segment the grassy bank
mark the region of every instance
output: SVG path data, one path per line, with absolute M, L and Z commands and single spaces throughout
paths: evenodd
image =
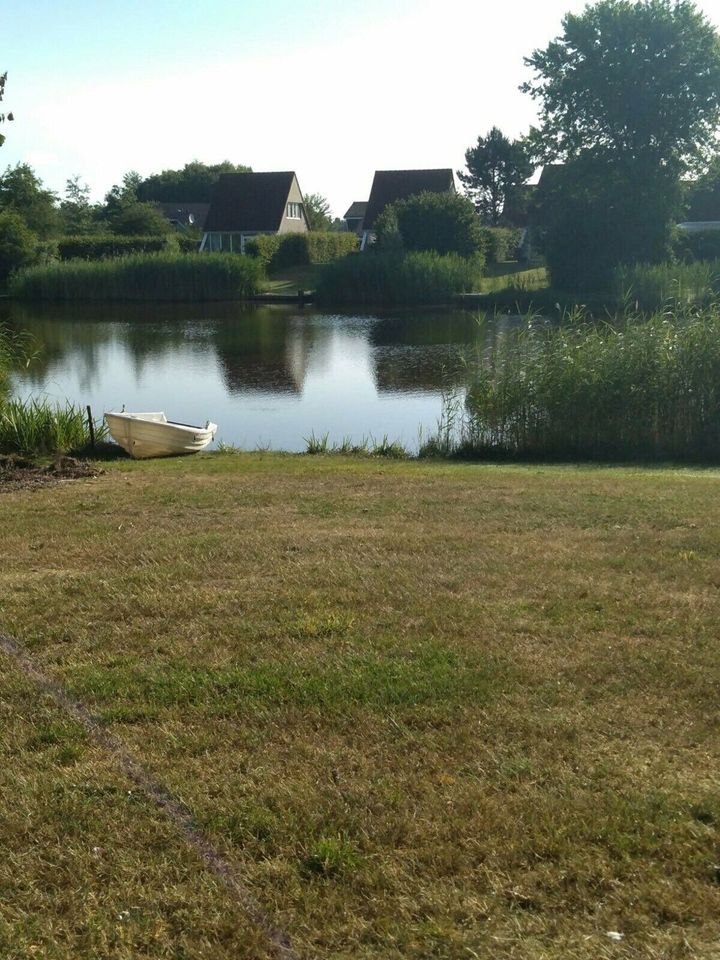
M 0 401 L 0 453 L 20 453 L 34 456 L 90 451 L 91 435 L 86 410 L 69 403 L 61 406 L 42 399 L 31 398 L 25 401 L 8 399 Z M 103 421 L 93 423 L 95 440 L 100 441 L 106 437 L 107 431 Z
M 197 301 L 242 299 L 256 295 L 264 286 L 264 271 L 260 262 L 251 258 L 228 254 L 189 255 L 161 253 L 157 254 L 141 254 L 99 261 L 74 260 L 27 268 L 11 278 L 9 289 L 11 295 L 19 299 L 55 301 L 80 300 L 122 300 Z
M 2 630 L 19 637 L 35 663 L 83 702 L 151 777 L 187 805 L 199 830 L 233 867 L 301 957 L 401 960 L 482 956 L 534 960 L 712 958 L 720 935 L 718 749 L 717 530 L 720 523 L 717 471 L 493 467 L 257 454 L 109 464 L 104 477 L 31 492 L 3 492 Z M 182 834 L 101 746 L 38 689 L 10 658 L 0 653 L 0 890 L 0 954 L 71 960 L 186 957 L 269 958 L 268 942 L 242 906 L 200 862 Z

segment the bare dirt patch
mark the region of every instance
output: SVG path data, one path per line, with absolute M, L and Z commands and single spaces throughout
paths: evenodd
M 43 463 L 21 455 L 0 455 L 0 493 L 4 490 L 41 487 L 53 484 L 98 476 L 105 471 L 93 463 L 62 455 L 51 462 Z

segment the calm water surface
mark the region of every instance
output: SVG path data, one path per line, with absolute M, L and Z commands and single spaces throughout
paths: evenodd
M 53 399 L 91 405 L 96 418 L 107 409 L 164 410 L 171 419 L 197 424 L 211 418 L 220 425 L 216 441 L 251 449 L 260 446 L 292 451 L 303 450 L 307 436 L 329 434 L 331 441 L 385 436 L 416 449 L 420 432 L 433 433 L 441 413 L 443 389 L 462 384 L 462 355 L 475 350 L 484 334 L 472 313 L 412 311 L 380 316 L 337 315 L 286 306 L 222 304 L 186 305 L 76 305 L 51 308 L 5 303 L 0 318 L 33 334 L 43 350 L 27 371 L 15 374 L 13 387 L 16 395 L 44 394 Z

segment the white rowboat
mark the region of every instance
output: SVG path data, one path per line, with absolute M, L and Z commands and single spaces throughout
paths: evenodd
M 209 421 L 202 427 L 168 421 L 164 412 L 153 412 L 131 413 L 123 412 L 109 412 L 104 415 L 111 437 L 134 458 L 145 458 L 183 455 L 201 451 L 212 441 L 217 430 L 217 425 Z

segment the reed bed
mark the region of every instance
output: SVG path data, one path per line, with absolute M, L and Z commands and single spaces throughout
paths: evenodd
M 654 311 L 666 305 L 707 305 L 716 301 L 720 287 L 720 260 L 683 263 L 640 264 L 618 268 L 614 275 L 613 299 L 616 304 L 632 303 L 640 310 Z
M 332 454 L 346 456 L 377 457 L 391 459 L 409 459 L 411 455 L 406 447 L 399 440 L 391 441 L 386 434 L 380 439 L 373 437 L 364 437 L 359 441 L 354 441 L 349 437 L 345 437 L 339 442 L 331 442 L 327 433 L 318 436 L 313 432 L 305 439 L 306 445 L 306 453 L 310 455 L 323 455 Z
M 325 265 L 320 273 L 316 293 L 317 303 L 362 305 L 369 304 L 403 305 L 448 303 L 456 294 L 471 292 L 478 288 L 483 266 L 477 261 L 452 254 L 443 255 L 427 252 L 403 253 L 384 253 L 371 251 L 363 254 L 354 254 Z
M 17 400 L 0 401 L 0 452 L 29 454 L 34 455 L 78 452 L 89 448 L 91 440 L 89 425 L 83 409 L 67 402 L 64 407 L 55 405 L 44 399 L 33 398 L 25 401 Z M 103 422 L 96 422 L 94 426 L 96 440 L 104 440 L 107 432 Z
M 557 327 L 530 317 L 524 328 L 501 335 L 490 352 L 472 368 L 463 406 L 456 394 L 446 399 L 444 417 L 436 436 L 423 447 L 423 455 L 508 456 L 545 459 L 720 462 L 720 307 L 660 313 L 647 318 L 631 313 L 614 324 L 593 322 L 577 312 Z
M 10 294 L 19 299 L 57 301 L 89 300 L 162 301 L 201 301 L 242 299 L 258 294 L 263 286 L 264 271 L 261 263 L 251 258 L 232 254 L 212 254 L 193 256 L 174 253 L 135 254 L 120 258 L 97 261 L 74 260 L 30 267 L 17 273 L 10 281 Z

